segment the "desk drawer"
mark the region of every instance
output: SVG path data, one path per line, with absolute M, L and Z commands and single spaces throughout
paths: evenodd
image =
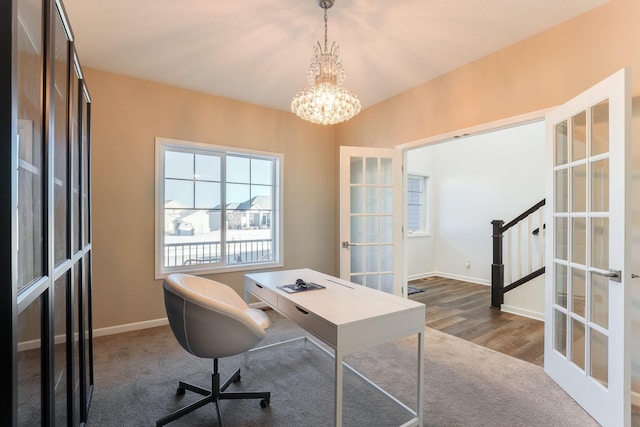
M 278 308 L 281 312 L 289 317 L 301 327 L 322 340 L 331 345 L 335 348 L 337 344 L 337 330 L 336 326 L 322 318 L 299 307 L 291 301 L 278 295 Z
M 245 289 L 269 305 L 275 307 L 277 304 L 277 295 L 273 291 L 268 288 L 261 285 L 251 280 L 245 283 Z

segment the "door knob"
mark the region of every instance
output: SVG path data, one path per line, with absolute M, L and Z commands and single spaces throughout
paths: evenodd
M 359 246 L 359 244 L 352 243 L 348 241 L 343 241 L 342 244 L 342 248 L 348 249 L 351 246 Z

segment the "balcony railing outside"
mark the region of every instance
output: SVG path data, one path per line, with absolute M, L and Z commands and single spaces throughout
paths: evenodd
M 199 242 L 169 243 L 164 245 L 164 266 L 169 267 L 198 264 L 213 263 L 218 263 L 223 261 L 223 256 L 226 264 L 235 264 L 261 262 L 269 261 L 273 260 L 272 239 L 256 239 L 252 240 L 234 240 L 226 243 L 226 250 L 223 255 L 221 241 Z

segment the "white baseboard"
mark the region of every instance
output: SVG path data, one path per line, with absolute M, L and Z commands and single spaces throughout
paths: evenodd
M 501 311 L 522 316 L 536 320 L 543 321 L 544 323 L 544 313 L 537 312 L 525 309 L 504 304 L 501 304 Z
M 488 286 L 492 286 L 490 280 L 477 278 L 468 276 L 454 274 L 436 271 L 434 272 L 422 273 L 408 276 L 408 281 L 421 279 L 435 276 L 457 280 Z
M 132 331 L 145 329 L 160 326 L 168 325 L 168 318 L 161 318 L 158 319 L 121 325 L 97 329 L 93 329 L 93 336 L 96 337 L 103 336 Z M 248 304 L 253 308 L 266 308 L 269 306 L 262 302 Z
M 132 331 L 145 329 L 159 326 L 163 326 L 168 324 L 168 318 L 162 318 L 158 319 L 115 326 L 97 329 L 93 329 L 93 336 L 96 337 L 103 336 Z

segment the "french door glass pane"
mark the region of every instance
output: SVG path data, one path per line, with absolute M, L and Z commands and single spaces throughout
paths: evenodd
M 571 361 L 583 370 L 585 370 L 585 325 L 581 322 L 575 319 L 571 319 L 572 346 L 571 357 Z
M 350 241 L 353 243 L 362 243 L 365 241 L 364 222 L 365 216 L 351 216 L 350 233 Z
M 378 272 L 380 268 L 379 257 L 379 250 L 378 246 L 368 246 L 365 248 L 366 270 L 368 272 Z
M 379 182 L 378 176 L 379 172 L 378 164 L 379 160 L 378 158 L 365 158 L 365 183 L 370 184 L 377 185 Z
M 350 184 L 364 184 L 364 165 L 362 157 L 350 157 Z
M 380 161 L 381 166 L 380 177 L 380 183 L 383 185 L 393 185 L 393 178 L 392 159 L 388 158 L 381 158 Z
M 601 218 L 593 217 L 591 221 L 591 266 L 597 268 L 605 270 L 609 268 L 609 218 Z
M 379 212 L 379 198 L 378 200 L 379 188 L 377 187 L 366 187 L 365 190 L 366 199 L 365 200 L 366 209 L 366 213 L 374 214 Z
M 593 377 L 606 387 L 608 384 L 608 337 L 593 329 L 590 329 L 591 336 L 590 339 L 590 345 L 591 367 L 590 365 L 591 376 Z
M 380 224 L 380 228 L 379 241 L 382 243 L 393 243 L 393 216 L 379 216 Z
M 554 252 L 555 257 L 561 260 L 568 260 L 568 218 L 564 217 L 556 217 L 555 220 L 555 254 Z
M 365 235 L 365 239 L 366 243 L 377 243 L 379 240 L 379 224 L 378 217 L 374 216 L 365 217 L 366 231 Z
M 572 212 L 586 212 L 586 166 L 585 164 L 571 168 L 572 194 Z
M 609 101 L 608 99 L 592 107 L 591 111 L 592 119 L 592 129 L 591 152 L 592 156 L 608 152 L 609 150 Z
M 572 156 L 571 160 L 574 161 L 584 159 L 586 155 L 586 135 L 587 137 L 586 128 L 586 111 L 583 111 L 572 117 L 572 139 L 571 148 Z
M 564 308 L 567 308 L 567 266 L 560 264 L 555 264 L 555 303 L 559 305 Z
M 355 214 L 359 214 L 364 213 L 364 187 L 360 186 L 351 186 L 350 199 L 350 207 L 351 213 Z
M 566 357 L 567 332 L 566 327 L 567 318 L 566 314 L 554 308 L 554 326 L 555 324 L 554 333 L 554 349 Z
M 393 274 L 381 274 L 380 277 L 380 288 L 383 292 L 392 293 L 393 293 Z
M 18 419 L 17 426 L 40 426 L 42 407 L 41 403 L 42 393 L 41 389 L 42 385 L 42 331 L 41 327 L 42 321 L 42 297 L 40 297 L 18 315 L 18 350 L 17 373 L 17 405 Z
M 381 262 L 380 269 L 381 271 L 392 272 L 394 268 L 393 245 L 380 245 Z
M 595 212 L 607 212 L 609 209 L 609 159 L 604 159 L 593 162 L 591 168 L 591 210 Z
M 568 169 L 562 169 L 555 172 L 555 201 L 554 208 L 555 212 L 568 212 Z
M 365 247 L 359 246 L 351 246 L 350 249 L 351 252 L 350 265 L 351 266 L 350 271 L 355 274 L 362 273 L 364 272 L 364 267 L 363 248 Z
M 606 277 L 592 273 L 591 272 L 590 277 L 591 302 L 590 305 L 590 321 L 608 330 L 608 317 L 609 295 L 609 281 Z
M 16 40 L 17 44 L 16 71 L 17 86 L 18 144 L 18 225 L 18 272 L 17 287 L 19 291 L 36 279 L 43 275 L 44 245 L 43 235 L 44 213 L 43 198 L 44 193 L 43 126 L 42 118 L 43 104 L 43 15 L 42 2 L 20 0 L 16 2 L 18 15 Z
M 585 303 L 586 293 L 585 273 L 583 270 L 572 268 L 572 287 L 571 285 L 572 293 L 572 312 L 584 318 L 585 316 Z
M 554 164 L 557 166 L 565 164 L 568 162 L 568 130 L 567 121 L 563 121 L 555 126 L 555 149 Z
M 380 189 L 380 213 L 385 214 L 393 214 L 393 192 L 395 190 L 391 187 L 384 187 Z
M 55 264 L 57 265 L 69 258 L 68 244 L 69 240 L 67 227 L 69 214 L 68 205 L 68 145 L 68 115 L 69 95 L 68 79 L 69 61 L 69 45 L 65 30 L 60 17 L 56 16 L 54 28 L 55 56 L 54 61 L 54 89 L 53 93 L 54 107 L 54 228 Z
M 584 265 L 586 264 L 586 218 L 571 218 L 572 228 L 572 261 L 579 264 Z
M 365 276 L 365 285 L 370 288 L 375 289 L 379 289 L 379 278 L 378 274 L 370 274 Z
M 365 284 L 364 281 L 365 277 L 364 275 L 354 274 L 350 276 L 350 282 L 360 285 L 364 285 Z

